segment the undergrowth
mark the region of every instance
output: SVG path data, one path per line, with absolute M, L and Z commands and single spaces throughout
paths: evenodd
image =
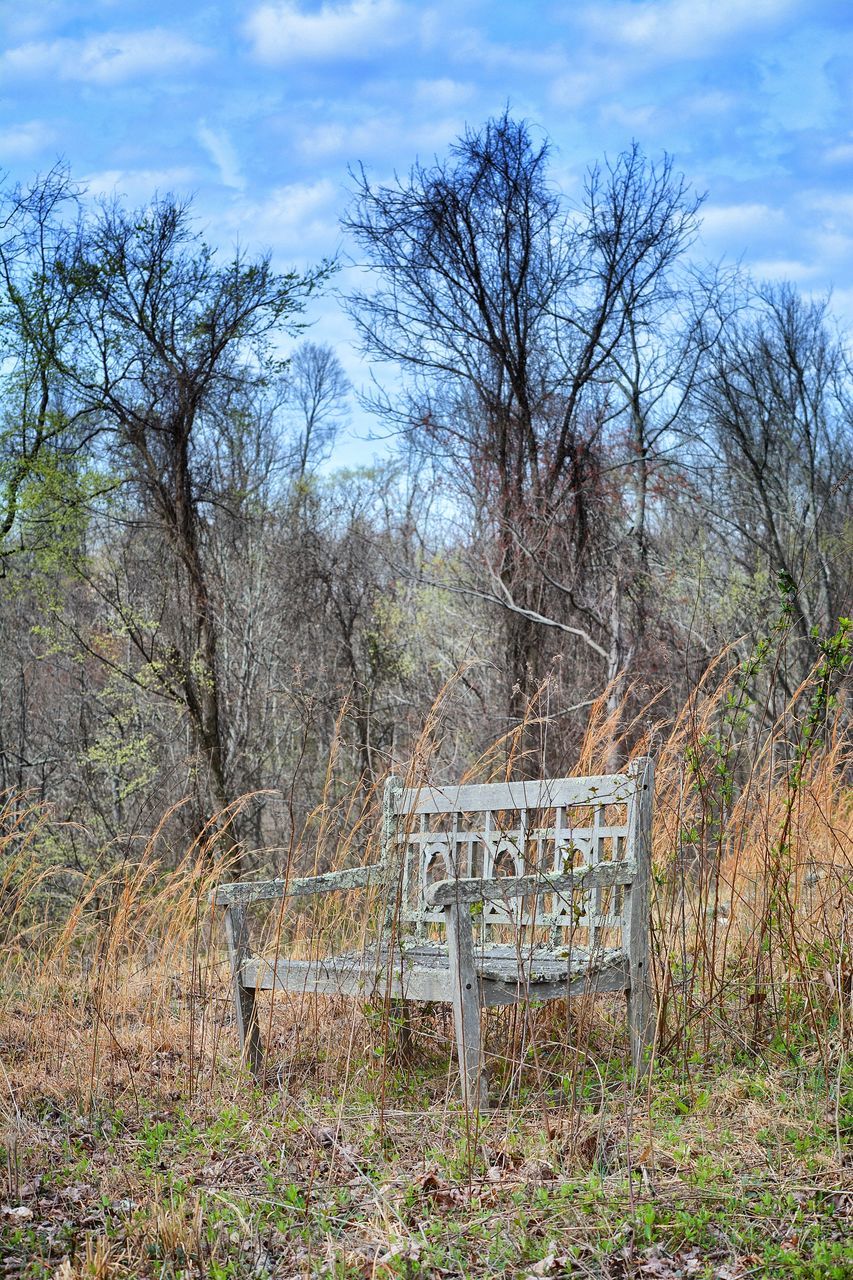
M 474 1276 L 792 1276 L 840 1280 L 851 1275 L 851 889 L 853 818 L 843 700 L 850 630 L 823 642 L 813 677 L 774 713 L 752 693 L 769 649 L 738 665 L 724 657 L 710 669 L 673 726 L 637 726 L 595 705 L 580 756 L 564 772 L 599 772 L 619 750 L 657 756 L 652 920 L 658 1034 L 648 1074 L 636 1079 L 630 1070 L 623 1000 L 609 997 L 488 1013 L 485 1037 L 497 1109 L 485 1116 L 466 1115 L 458 1102 L 448 1010 L 425 1005 L 407 1016 L 389 1005 L 279 996 L 260 1011 L 270 1064 L 263 1087 L 254 1087 L 239 1064 L 219 925 L 207 897 L 237 855 L 228 834 L 239 803 L 211 823 L 175 867 L 163 868 L 163 822 L 141 851 L 96 874 L 45 856 L 53 832 L 50 813 L 10 795 L 0 816 L 3 953 L 0 1022 L 4 1189 L 0 1233 L 6 1274 L 25 1277 Z M 288 875 L 371 861 L 377 857 L 378 796 L 365 788 L 356 800 L 322 802 L 292 846 Z M 353 894 L 269 918 L 268 935 L 279 944 L 312 949 L 367 939 L 381 904 Z M 427 778 L 452 687 L 434 711 L 408 766 L 411 780 Z M 480 781 L 512 775 L 524 735 L 501 741 L 468 775 Z

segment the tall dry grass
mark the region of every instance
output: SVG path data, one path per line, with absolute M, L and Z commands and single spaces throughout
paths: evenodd
M 850 1048 L 853 833 L 849 738 L 839 702 L 817 696 L 826 672 L 816 671 L 773 718 L 750 702 L 743 667 L 722 654 L 670 725 L 630 722 L 625 706 L 608 714 L 606 696 L 593 706 L 581 751 L 565 772 L 599 771 L 615 754 L 654 754 L 658 760 L 654 836 L 653 946 L 658 1007 L 657 1059 L 686 1072 L 710 1055 L 723 1062 L 741 1055 L 784 1054 L 820 1067 L 830 1081 Z M 4 946 L 0 966 L 0 1043 L 6 1076 L 5 1108 L 11 1115 L 27 1096 L 121 1099 L 126 1106 L 155 1091 L 241 1088 L 219 928 L 207 900 L 214 883 L 228 877 L 229 826 L 243 802 L 217 817 L 168 872 L 161 854 L 169 813 L 138 854 L 98 873 L 45 865 L 50 813 L 10 796 L 0 812 L 0 897 Z M 376 1079 L 369 1064 L 399 1037 L 399 1012 L 389 1006 L 364 1012 L 342 1002 L 279 998 L 261 1016 L 282 1085 L 295 1089 L 301 1076 L 315 1079 L 319 1061 L 328 1081 Z M 531 1062 L 535 1081 L 549 1082 L 569 1063 L 595 1064 L 603 1053 L 628 1061 L 623 1012 L 583 1000 L 574 1011 L 500 1012 L 488 1043 L 505 1061 L 507 1081 L 517 1084 Z M 334 758 L 318 806 L 288 846 L 288 870 L 300 874 L 377 859 L 381 785 L 333 801 Z M 269 945 L 313 952 L 370 940 L 380 903 L 354 895 L 270 912 L 265 929 Z M 467 774 L 482 780 L 513 775 L 534 721 L 545 742 L 549 721 L 533 707 L 530 722 L 493 746 Z M 453 703 L 452 681 L 430 714 L 406 770 L 411 781 L 428 779 Z M 416 1015 L 426 1045 L 440 1043 L 450 1028 L 441 1010 Z

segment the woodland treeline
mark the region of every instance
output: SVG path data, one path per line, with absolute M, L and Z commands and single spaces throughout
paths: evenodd
M 637 736 L 670 719 L 723 651 L 742 666 L 746 703 L 764 708 L 741 732 L 758 732 L 795 694 L 849 614 L 853 495 L 853 383 L 849 352 L 827 301 L 700 261 L 701 200 L 666 157 L 653 163 L 636 147 L 587 171 L 581 195 L 570 200 L 555 186 L 547 149 L 525 124 L 505 115 L 463 135 L 443 158 L 381 186 L 359 170 L 345 224 L 364 286 L 343 299 L 378 378 L 363 404 L 389 447 L 373 466 L 336 472 L 328 462 L 355 403 L 337 352 L 310 338 L 312 297 L 331 285 L 335 264 L 282 274 L 267 256 L 217 254 L 203 241 L 189 205 L 167 196 L 140 210 L 89 201 L 64 168 L 3 193 L 0 209 L 0 339 L 2 343 L 0 789 L 14 807 L 46 801 L 59 821 L 45 855 L 72 867 L 131 854 L 178 802 L 173 849 L 245 793 L 257 793 L 234 825 L 247 869 L 278 862 L 322 796 L 364 791 L 413 752 L 428 724 L 432 777 L 457 778 L 497 739 L 509 733 L 515 774 L 570 770 L 592 708 L 608 726 L 610 762 L 617 765 Z

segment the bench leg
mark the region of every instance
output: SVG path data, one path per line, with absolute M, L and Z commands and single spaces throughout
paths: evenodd
M 258 1025 L 255 994 L 254 989 L 243 985 L 241 977 L 243 965 L 250 955 L 248 923 L 244 906 L 230 906 L 225 912 L 225 927 L 232 978 L 237 1028 L 240 1041 L 242 1060 L 248 1064 L 255 1079 L 260 1078 L 263 1062 L 263 1049 Z
M 652 1004 L 643 974 L 632 975 L 632 981 L 637 983 L 626 992 L 629 1039 L 632 1064 L 637 1072 L 643 1072 L 648 1069 L 648 1051 L 652 1047 L 654 1039 L 654 1026 Z
M 636 778 L 637 791 L 629 809 L 631 827 L 630 846 L 637 867 L 633 882 L 626 892 L 627 917 L 623 924 L 623 932 L 627 926 L 627 954 L 630 986 L 627 994 L 629 1039 L 632 1063 L 638 1074 L 648 1068 L 649 1053 L 654 1041 L 656 1019 L 652 994 L 650 964 L 650 890 L 652 839 L 652 806 L 654 782 L 654 763 L 648 758 L 636 761 L 631 770 Z
M 480 1020 L 479 986 L 474 963 L 473 936 L 470 912 L 467 904 L 453 904 L 446 909 L 446 916 L 455 1035 L 460 1068 L 463 1102 L 467 1109 L 488 1111 L 487 1079 L 482 1063 Z

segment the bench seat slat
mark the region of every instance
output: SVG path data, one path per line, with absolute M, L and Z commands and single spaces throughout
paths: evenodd
M 387 955 L 374 952 L 306 961 L 280 957 L 277 961 L 253 959 L 243 964 L 242 983 L 251 989 L 285 991 L 294 993 L 370 997 L 374 995 L 421 1001 L 448 1002 L 452 997 L 452 978 L 446 949 L 423 944 L 395 954 L 393 965 Z M 622 949 L 600 949 L 592 955 L 581 948 L 564 954 L 534 950 L 519 963 L 518 954 L 513 947 L 495 947 L 474 955 L 484 1005 L 516 1004 L 524 989 L 545 1000 L 582 994 L 623 990 L 628 979 Z

